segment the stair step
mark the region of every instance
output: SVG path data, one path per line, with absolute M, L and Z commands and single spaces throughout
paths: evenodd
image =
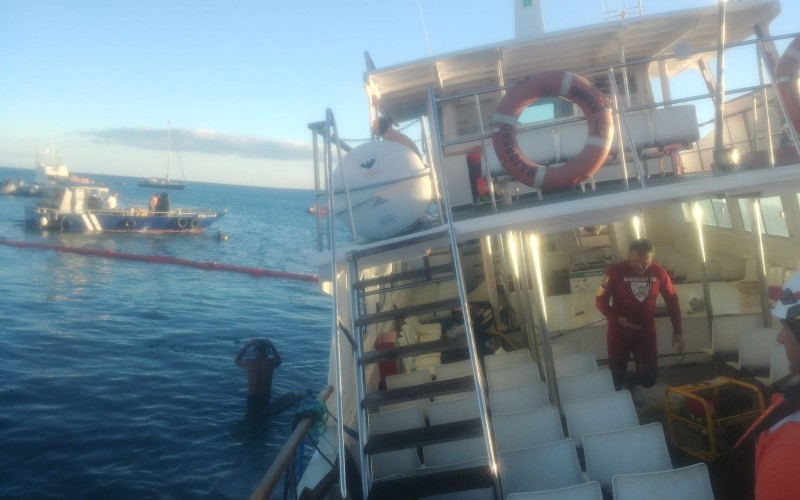
M 448 238 L 448 226 L 444 225 L 436 228 L 424 231 L 417 235 L 413 236 L 405 235 L 376 243 L 363 245 L 357 250 L 352 251 L 350 254 L 355 259 L 359 259 L 373 255 L 419 244 L 437 240 L 444 240 Z
M 370 437 L 365 447 L 365 454 L 374 454 L 453 441 L 470 438 L 479 437 L 483 435 L 481 420 L 477 418 L 455 422 L 375 435 Z
M 376 408 L 382 405 L 398 403 L 432 397 L 469 391 L 474 389 L 475 383 L 472 376 L 466 376 L 452 379 L 438 381 L 406 387 L 382 391 L 378 391 L 367 394 L 362 402 L 362 407 L 367 410 Z
M 424 354 L 438 352 L 446 352 L 467 349 L 466 338 L 463 334 L 456 337 L 446 338 L 432 341 L 424 342 L 387 349 L 370 351 L 363 354 L 361 358 L 362 365 L 365 365 L 400 358 L 412 357 Z
M 418 284 L 424 284 L 431 279 L 432 276 L 446 273 L 453 274 L 454 270 L 452 264 L 442 264 L 439 265 L 392 274 L 387 276 L 380 276 L 356 282 L 355 287 L 361 290 L 374 286 L 422 278 L 426 278 L 426 280 Z
M 378 313 L 366 315 L 357 320 L 356 325 L 360 327 L 366 326 L 372 324 L 404 318 L 410 316 L 414 316 L 452 309 L 460 306 L 460 299 L 457 297 L 430 303 L 383 311 Z
M 368 499 L 407 499 L 439 494 L 458 492 L 493 487 L 494 479 L 491 468 L 486 465 L 429 473 L 421 473 L 415 476 L 377 481 L 373 482 Z

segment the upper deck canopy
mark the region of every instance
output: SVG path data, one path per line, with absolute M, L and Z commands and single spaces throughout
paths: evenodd
M 500 70 L 505 85 L 535 72 L 550 70 L 569 70 L 577 73 L 621 63 L 623 48 L 626 62 L 644 61 L 675 53 L 675 46 L 684 46 L 692 50 L 715 47 L 718 37 L 718 7 L 713 6 L 680 10 L 672 12 L 631 18 L 589 26 L 547 33 L 538 38 L 520 41 L 512 40 L 493 45 L 437 56 L 365 72 L 365 85 L 370 96 L 380 96 L 381 108 L 398 121 L 413 119 L 425 113 L 428 88 L 432 86 L 443 96 L 496 87 L 500 84 Z M 756 25 L 767 26 L 780 12 L 780 0 L 741 0 L 727 2 L 727 42 L 740 41 L 751 36 Z

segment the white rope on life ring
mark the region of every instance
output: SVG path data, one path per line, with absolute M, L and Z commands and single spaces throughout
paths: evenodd
M 800 36 L 798 36 L 789 45 L 781 57 L 775 71 L 776 80 L 779 92 L 795 130 L 800 134 Z
M 199 221 L 195 218 L 193 218 L 190 223 L 191 228 L 194 229 L 198 227 L 199 225 Z
M 499 104 L 491 122 L 500 128 L 492 137 L 495 152 L 503 167 L 514 179 L 528 186 L 551 191 L 568 189 L 591 176 L 601 167 L 609 152 L 614 131 L 612 116 L 604 95 L 583 76 L 564 71 L 547 71 L 533 75 L 508 91 Z M 517 141 L 518 118 L 528 106 L 541 97 L 560 96 L 578 105 L 585 115 L 588 128 L 587 142 L 576 158 L 562 166 L 546 168 L 529 159 L 520 148 Z
M 180 228 L 185 228 L 187 225 L 187 219 L 183 217 L 179 217 L 177 221 L 177 226 Z

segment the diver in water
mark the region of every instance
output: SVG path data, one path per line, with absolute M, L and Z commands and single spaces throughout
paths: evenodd
M 274 370 L 280 366 L 282 362 L 280 355 L 272 342 L 268 340 L 258 339 L 252 339 L 245 344 L 235 358 L 235 364 L 247 370 L 248 394 L 248 405 L 255 405 L 262 406 L 270 401 L 271 389 Z M 243 357 L 251 346 L 255 355 L 252 359 Z

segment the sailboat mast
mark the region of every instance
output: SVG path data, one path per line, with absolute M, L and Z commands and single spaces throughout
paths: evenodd
M 170 177 L 169 174 L 170 170 L 171 142 L 171 123 L 168 119 L 167 126 L 167 132 L 168 130 L 167 139 L 167 164 L 166 179 L 168 182 Z

